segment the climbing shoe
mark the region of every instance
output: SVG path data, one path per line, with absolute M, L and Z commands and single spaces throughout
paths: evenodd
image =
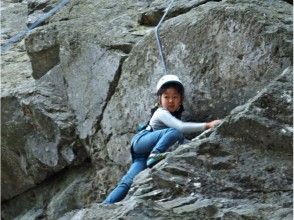
M 147 162 L 147 167 L 150 168 L 151 168 L 160 161 L 166 157 L 168 153 L 167 152 L 165 153 L 161 153 L 155 154 L 151 156 L 148 157 Z

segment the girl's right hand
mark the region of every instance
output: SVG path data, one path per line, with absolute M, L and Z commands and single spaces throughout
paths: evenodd
M 207 122 L 206 125 L 206 129 L 208 129 L 212 128 L 216 126 L 222 122 L 222 120 L 214 120 L 210 122 Z

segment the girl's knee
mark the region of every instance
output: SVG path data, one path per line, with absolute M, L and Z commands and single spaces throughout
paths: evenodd
M 182 132 L 179 130 L 175 128 L 168 128 L 168 132 L 171 132 L 173 135 L 174 136 L 178 137 L 179 140 L 184 138 L 183 132 Z
M 120 186 L 124 186 L 130 188 L 133 182 L 133 178 L 132 178 L 127 175 L 126 175 L 120 180 L 119 184 Z

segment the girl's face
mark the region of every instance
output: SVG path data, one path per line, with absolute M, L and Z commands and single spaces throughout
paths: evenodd
M 170 112 L 172 113 L 176 111 L 180 106 L 182 103 L 182 99 L 181 95 L 175 88 L 171 87 L 165 90 L 160 97 L 160 103 L 162 107 L 166 109 Z

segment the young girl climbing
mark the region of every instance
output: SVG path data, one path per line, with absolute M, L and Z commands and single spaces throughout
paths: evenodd
M 152 167 L 166 156 L 166 150 L 176 142 L 182 143 L 184 139 L 184 134 L 196 132 L 200 132 L 218 125 L 222 121 L 216 120 L 206 123 L 184 122 L 180 120 L 181 114 L 183 111 L 184 87 L 182 83 L 176 75 L 165 75 L 158 81 L 156 89 L 159 101 L 159 107 L 151 113 L 153 114 L 146 128 L 135 135 L 132 139 L 131 144 L 132 164 L 127 173 L 122 178 L 116 187 L 108 196 L 103 203 L 106 204 L 111 204 L 120 201 L 125 198 L 133 182 L 134 177 L 140 172 L 148 167 Z

